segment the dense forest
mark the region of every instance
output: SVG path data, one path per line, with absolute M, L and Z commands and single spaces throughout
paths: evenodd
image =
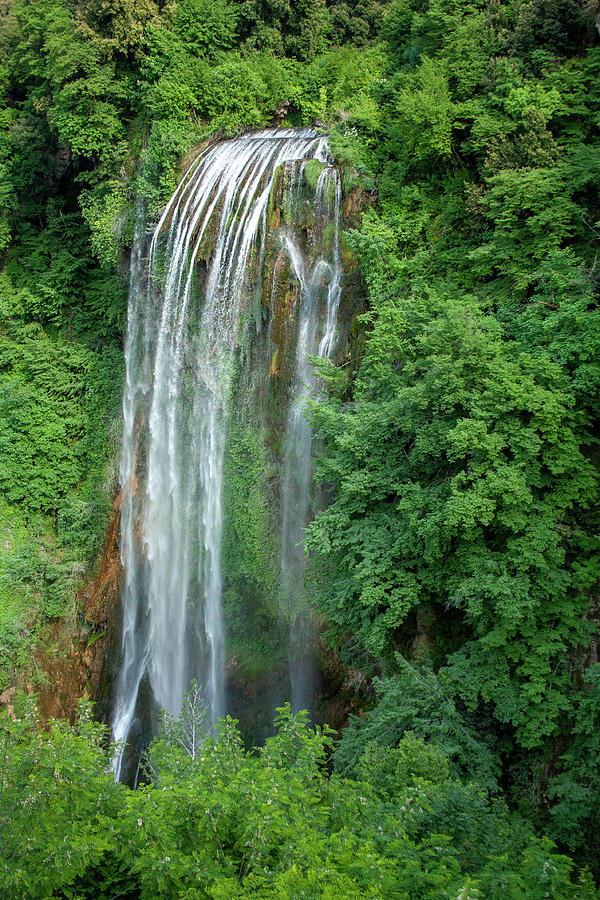
M 0 720 L 0 897 L 422 898 L 592 898 L 600 872 L 600 716 L 598 495 L 600 364 L 600 7 L 580 0 L 68 0 L 0 0 L 0 688 L 11 700 Z M 354 352 L 345 363 L 313 360 L 327 390 L 306 411 L 319 442 L 314 471 L 329 500 L 306 529 L 307 589 L 330 652 L 351 675 L 357 712 L 340 736 L 282 707 L 264 747 L 248 749 L 230 718 L 212 735 L 194 685 L 178 721 L 167 715 L 145 761 L 145 782 L 136 792 L 116 783 L 107 768 L 107 731 L 84 702 L 75 721 L 40 724 L 33 699 L 12 692 L 54 620 L 78 620 L 78 592 L 101 550 L 116 490 L 128 264 L 138 202 L 155 221 L 178 182 L 187 153 L 207 139 L 279 124 L 314 125 L 326 133 L 347 194 L 361 198 L 362 217 L 344 235 L 344 257 L 357 261 L 364 288 L 364 309 L 353 325 Z

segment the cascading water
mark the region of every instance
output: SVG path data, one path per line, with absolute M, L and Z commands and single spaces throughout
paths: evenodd
M 282 478 L 282 502 L 280 556 L 282 590 L 291 622 L 289 663 L 292 710 L 312 709 L 312 622 L 306 611 L 303 586 L 305 563 L 303 531 L 308 519 L 310 495 L 312 433 L 304 412 L 307 400 L 316 390 L 310 355 L 329 358 L 333 350 L 341 288 L 340 219 L 341 201 L 341 185 L 337 171 L 328 165 L 319 175 L 315 192 L 313 234 L 309 253 L 304 255 L 288 233 L 283 239 L 294 272 L 300 284 L 299 315 L 293 390 L 287 420 Z M 326 313 L 323 331 L 319 339 L 319 298 L 325 292 L 325 305 Z M 327 260 L 323 257 L 325 229 L 333 223 L 333 232 Z M 298 167 L 297 180 L 302 180 L 303 167 Z
M 138 746 L 130 758 L 122 750 L 113 761 L 117 778 L 128 777 L 155 724 L 156 710 L 163 708 L 176 716 L 191 678 L 201 683 L 212 721 L 225 713 L 225 643 L 222 600 L 223 473 L 231 399 L 253 297 L 259 289 L 265 248 L 269 199 L 282 165 L 288 172 L 287 199 L 292 197 L 303 176 L 304 161 L 317 159 L 323 168 L 315 190 L 312 236 L 303 250 L 292 228 L 281 228 L 281 246 L 300 285 L 296 314 L 296 353 L 286 434 L 281 495 L 281 593 L 297 605 L 302 592 L 301 538 L 307 515 L 310 475 L 310 431 L 300 411 L 312 384 L 308 353 L 332 354 L 341 278 L 339 235 L 341 189 L 336 171 L 328 164 L 326 139 L 310 129 L 263 131 L 213 145 L 193 163 L 165 209 L 151 239 L 146 270 L 142 264 L 142 230 L 138 227 L 132 256 L 126 349 L 126 381 L 123 404 L 124 426 L 120 476 L 122 485 L 121 554 L 124 567 L 122 657 L 114 701 L 113 739 Z M 326 259 L 324 237 L 329 223 L 333 229 Z M 301 608 L 291 607 L 290 619 L 296 619 Z

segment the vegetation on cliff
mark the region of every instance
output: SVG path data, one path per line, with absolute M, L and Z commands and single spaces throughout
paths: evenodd
M 0 774 L 0 855 L 6 896 L 298 896 L 297 885 L 310 897 L 588 897 L 594 890 L 540 833 L 597 873 L 600 829 L 600 709 L 598 647 L 598 477 L 600 156 L 598 4 L 567 0 L 179 0 L 162 4 L 147 0 L 5 0 L 0 13 L 0 691 L 14 683 L 16 668 L 29 660 L 43 622 L 76 609 L 75 590 L 101 543 L 114 484 L 126 295 L 121 271 L 139 200 L 153 217 L 174 185 L 186 152 L 211 135 L 278 123 L 326 123 L 347 191 L 360 184 L 377 202 L 345 240 L 360 264 L 368 295 L 365 354 L 359 366 L 317 365 L 331 392 L 309 411 L 322 446 L 316 472 L 332 501 L 308 529 L 311 596 L 335 646 L 367 690 L 369 713 L 349 726 L 333 756 L 334 776 L 326 777 L 321 764 L 328 739 L 282 714 L 278 736 L 256 756 L 243 751 L 231 722 L 193 765 L 159 742 L 152 751 L 158 787 L 128 794 L 105 774 L 101 730 L 87 719 L 40 734 L 31 712 L 1 727 L 5 765 Z M 265 500 L 261 494 L 244 537 L 252 566 L 233 575 L 258 581 L 267 603 Z M 251 425 L 243 421 L 228 463 L 262 466 Z M 233 505 L 248 503 L 239 471 L 229 480 Z
M 349 664 L 380 677 L 383 695 L 366 724 L 354 726 L 354 739 L 380 732 L 379 717 L 393 715 L 388 693 L 396 699 L 395 717 L 423 736 L 427 724 L 411 725 L 416 713 L 404 690 L 403 656 L 423 667 L 423 685 L 435 678 L 439 697 L 452 704 L 494 755 L 504 792 L 570 850 L 597 861 L 600 772 L 598 753 L 598 436 L 600 391 L 598 285 L 598 217 L 599 103 L 592 84 L 599 72 L 600 48 L 590 11 L 570 2 L 503 4 L 395 2 L 384 22 L 385 73 L 372 94 L 380 111 L 378 125 L 352 136 L 353 152 L 367 164 L 380 189 L 380 203 L 350 237 L 368 285 L 371 307 L 364 324 L 369 330 L 364 360 L 349 384 L 340 370 L 323 369 L 335 396 L 314 406 L 310 415 L 327 448 L 317 463 L 317 478 L 331 485 L 334 501 L 310 526 L 308 546 L 314 553 L 314 598 Z

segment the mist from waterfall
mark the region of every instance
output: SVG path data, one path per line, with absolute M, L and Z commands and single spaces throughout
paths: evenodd
M 296 621 L 301 609 L 303 563 L 302 532 L 309 510 L 311 437 L 301 409 L 314 384 L 308 354 L 332 354 L 340 290 L 340 185 L 336 170 L 329 166 L 326 139 L 311 129 L 279 129 L 222 141 L 204 150 L 191 165 L 165 209 L 148 245 L 140 213 L 132 252 L 126 344 L 126 379 L 123 402 L 121 553 L 125 576 L 122 594 L 122 659 L 115 690 L 112 729 L 114 741 L 142 746 L 154 727 L 158 709 L 177 715 L 192 678 L 203 686 L 205 701 L 213 722 L 226 713 L 225 642 L 221 548 L 223 529 L 223 473 L 228 418 L 249 308 L 260 285 L 265 248 L 269 197 L 282 164 L 290 170 L 285 203 L 297 188 L 305 161 L 315 159 L 324 165 L 315 193 L 313 231 L 308 255 L 298 244 L 291 229 L 282 229 L 281 242 L 300 287 L 296 321 L 295 362 L 282 463 L 281 542 L 282 594 L 291 598 L 290 620 Z M 116 778 L 131 777 L 132 761 L 122 749 L 113 761 Z M 334 237 L 323 239 L 331 223 Z

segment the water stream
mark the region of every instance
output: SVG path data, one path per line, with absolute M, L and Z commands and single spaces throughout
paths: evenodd
M 280 559 L 282 592 L 291 624 L 289 656 L 291 701 L 293 711 L 312 708 L 313 682 L 312 650 L 314 641 L 311 616 L 307 614 L 304 593 L 305 557 L 303 543 L 303 530 L 308 520 L 311 491 L 311 461 L 312 433 L 304 412 L 307 400 L 317 392 L 310 356 L 330 357 L 333 350 L 341 289 L 340 225 L 341 185 L 337 169 L 328 166 L 319 174 L 314 198 L 312 239 L 307 252 L 303 253 L 288 232 L 282 238 L 295 275 L 300 284 L 298 327 L 292 394 L 287 418 L 281 492 L 282 501 Z M 331 224 L 334 228 L 327 248 L 326 243 L 326 230 Z M 324 306 L 325 322 L 320 321 L 319 312 Z M 301 180 L 303 172 L 299 167 L 297 179 Z M 324 293 L 324 303 L 318 303 Z

